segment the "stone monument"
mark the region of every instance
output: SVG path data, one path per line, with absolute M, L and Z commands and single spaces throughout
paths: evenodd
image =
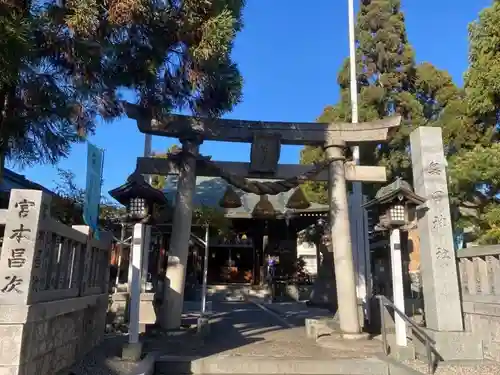
M 426 327 L 425 332 L 434 340 L 433 347 L 433 352 L 440 360 L 471 359 L 482 359 L 482 339 L 471 332 L 464 332 L 462 308 L 453 238 L 447 182 L 446 166 L 447 164 L 444 153 L 441 128 L 435 127 L 420 127 L 411 133 L 410 138 L 414 185 L 415 192 L 426 199 L 425 208 L 417 212 L 420 243 L 421 271 Z M 425 346 L 423 338 L 414 331 L 414 343 L 416 351 L 425 355 Z
M 420 215 L 418 223 L 421 253 L 421 268 L 425 308 L 426 324 L 428 328 L 440 331 L 463 331 L 463 323 L 456 262 L 453 242 L 451 217 L 447 183 L 446 164 L 443 148 L 441 128 L 433 127 L 420 127 L 410 134 L 414 184 L 415 193 L 427 199 L 425 214 Z

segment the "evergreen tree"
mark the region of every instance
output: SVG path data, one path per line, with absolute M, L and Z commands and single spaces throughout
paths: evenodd
M 131 90 L 137 95 L 139 104 L 168 112 L 178 109 L 188 109 L 195 113 L 218 116 L 232 108 L 239 100 L 241 93 L 241 79 L 237 67 L 229 58 L 235 34 L 242 26 L 241 15 L 243 0 L 190 0 L 176 1 L 114 0 L 107 2 L 92 0 L 72 0 L 35 2 L 14 0 L 0 2 L 0 141 L 0 160 L 7 158 L 23 165 L 44 162 L 55 162 L 68 154 L 71 144 L 94 130 L 97 115 L 109 120 L 123 114 L 118 99 L 118 92 L 124 89 Z
M 495 0 L 492 5 L 481 12 L 478 19 L 470 24 L 469 29 L 470 44 L 469 55 L 469 68 L 465 76 L 465 84 L 467 96 L 471 111 L 475 113 L 484 124 L 486 128 L 491 128 L 491 124 L 496 124 L 500 115 L 500 13 L 500 1 Z
M 478 19 L 470 25 L 469 30 L 470 41 L 469 58 L 470 65 L 465 77 L 465 86 L 470 115 L 475 119 L 476 141 L 477 145 L 460 151 L 449 160 L 450 184 L 450 191 L 456 204 L 459 208 L 460 220 L 459 224 L 463 227 L 472 229 L 479 243 L 495 244 L 500 242 L 500 175 L 498 166 L 500 161 L 500 146 L 498 142 L 498 129 L 500 110 L 500 1 L 496 0 L 492 5 L 481 12 Z
M 151 185 L 155 188 L 160 190 L 164 190 L 166 186 L 166 176 L 160 175 L 153 175 L 152 178 L 152 183 Z M 169 154 L 177 152 L 181 150 L 181 146 L 175 144 L 168 148 L 167 152 L 163 153 L 153 153 L 152 157 L 155 158 L 167 158 Z
M 409 133 L 418 126 L 442 126 L 448 152 L 455 152 L 465 146 L 474 144 L 476 135 L 475 131 L 469 132 L 468 128 L 474 128 L 474 122 L 469 119 L 464 101 L 464 92 L 456 87 L 448 73 L 439 70 L 430 63 L 416 64 L 414 51 L 407 38 L 404 16 L 400 8 L 400 0 L 362 0 L 357 20 L 356 45 L 359 116 L 360 121 L 369 121 L 397 114 L 401 115 L 403 119 L 401 126 L 390 138 L 388 143 L 375 146 L 366 146 L 361 149 L 361 165 L 381 165 L 387 167 L 389 180 L 398 176 L 412 182 L 409 149 Z M 344 62 L 338 77 L 341 92 L 340 99 L 336 105 L 325 108 L 318 122 L 351 121 L 350 89 L 349 82 L 349 59 Z M 311 199 L 322 201 L 326 201 L 326 188 L 324 184 L 310 183 L 304 188 Z M 305 147 L 301 154 L 301 163 L 309 163 L 325 156 L 321 150 Z

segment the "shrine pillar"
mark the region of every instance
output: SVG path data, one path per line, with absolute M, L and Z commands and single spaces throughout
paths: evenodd
M 325 146 L 327 157 L 334 160 L 329 167 L 329 184 L 330 226 L 331 241 L 332 243 L 330 251 L 333 251 L 333 255 L 336 279 L 336 284 L 338 304 L 338 312 L 341 330 L 346 338 L 353 338 L 361 333 L 361 328 L 358 316 L 357 298 L 355 273 L 348 208 L 347 191 L 344 163 L 343 158 L 345 145 L 344 141 L 329 141 Z
M 193 200 L 196 184 L 196 158 L 199 152 L 199 146 L 202 140 L 190 138 L 188 139 L 181 139 L 182 147 L 182 153 L 181 160 L 179 164 L 179 172 L 175 202 L 172 232 L 169 251 L 164 290 L 163 303 L 159 319 L 161 326 L 166 329 L 176 329 L 180 327 L 183 307 L 183 298 L 187 263 L 192 222 Z

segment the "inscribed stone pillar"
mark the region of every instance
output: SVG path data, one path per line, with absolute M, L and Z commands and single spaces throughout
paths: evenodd
M 340 322 L 340 327 L 343 333 L 347 335 L 354 335 L 359 334 L 361 329 L 358 316 L 355 271 L 353 261 L 353 253 L 351 239 L 344 162 L 344 160 L 338 160 L 332 162 L 329 167 L 329 193 L 331 234 L 338 301 L 338 311 Z M 326 153 L 329 158 L 342 158 L 344 145 L 335 143 L 326 145 Z
M 176 329 L 180 327 L 183 304 L 183 298 L 187 263 L 191 230 L 193 206 L 193 200 L 196 184 L 196 157 L 198 153 L 200 141 L 195 140 L 182 140 L 182 160 L 179 166 L 179 173 L 173 218 L 173 223 L 166 275 L 166 281 L 164 290 L 163 309 L 160 321 L 163 328 L 170 329 Z
M 0 304 L 7 305 L 28 305 L 38 290 L 44 290 L 47 285 L 39 285 L 49 283 L 42 274 L 43 233 L 38 234 L 41 220 L 49 215 L 50 205 L 50 197 L 41 191 L 31 190 L 21 190 L 15 189 L 11 192 L 0 261 Z
M 456 262 L 452 232 L 452 227 L 448 194 L 446 168 L 446 160 L 444 156 L 441 128 L 435 127 L 420 127 L 412 132 L 410 136 L 414 184 L 415 193 L 427 199 L 427 212 L 421 214 L 418 220 L 418 227 L 420 242 L 421 270 L 426 324 L 428 328 L 439 331 L 463 331 L 463 323 Z

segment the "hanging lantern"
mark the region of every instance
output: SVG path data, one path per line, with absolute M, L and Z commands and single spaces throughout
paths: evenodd
M 293 209 L 301 210 L 302 209 L 306 209 L 310 207 L 310 203 L 306 197 L 304 193 L 300 187 L 298 187 L 292 194 L 289 198 L 286 205 L 286 208 Z
M 252 215 L 258 217 L 264 217 L 275 216 L 275 210 L 272 204 L 269 200 L 267 196 L 268 195 L 261 195 L 259 201 L 255 206 L 253 210 Z
M 242 206 L 242 203 L 240 198 L 237 193 L 233 190 L 231 186 L 228 186 L 223 196 L 219 202 L 219 204 L 222 208 L 229 209 L 234 208 L 238 208 Z

